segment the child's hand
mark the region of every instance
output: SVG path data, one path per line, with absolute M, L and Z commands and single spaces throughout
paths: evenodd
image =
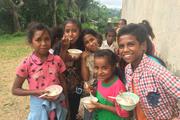
M 75 61 L 79 59 L 79 56 L 71 56 L 71 60 Z
M 61 47 L 67 50 L 70 46 L 70 38 L 66 35 L 64 35 L 61 41 Z
M 84 87 L 83 85 L 85 93 L 88 93 L 93 92 L 93 87 L 91 86 L 86 82 L 84 82 Z
M 61 94 L 54 96 L 49 96 L 47 95 L 42 97 L 42 99 L 45 99 L 49 101 L 54 101 L 58 99 L 60 95 Z
M 35 90 L 34 93 L 35 91 L 35 95 L 40 96 L 46 93 L 48 93 L 48 91 L 46 90 Z
M 85 59 L 89 56 L 89 52 L 88 51 L 84 51 L 81 56 L 83 58 L 81 59 Z
M 95 102 L 91 101 L 90 105 L 88 107 L 90 110 L 101 109 L 101 104 L 99 102 Z

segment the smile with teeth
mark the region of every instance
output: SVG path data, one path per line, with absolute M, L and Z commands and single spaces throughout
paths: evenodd
M 127 54 L 122 56 L 125 58 L 127 58 L 131 57 L 131 54 Z

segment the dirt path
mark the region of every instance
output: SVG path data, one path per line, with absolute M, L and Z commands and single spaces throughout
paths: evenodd
M 28 97 L 24 97 L 14 96 L 11 94 L 11 90 L 12 84 L 14 80 L 15 76 L 15 69 L 16 67 L 20 62 L 23 58 L 22 56 L 22 58 L 10 60 L 4 60 L 0 59 L 0 94 L 0 120 L 25 120 L 27 113 L 29 109 L 29 102 Z

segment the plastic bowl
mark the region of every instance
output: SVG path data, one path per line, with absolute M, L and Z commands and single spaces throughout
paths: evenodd
M 50 92 L 46 95 L 49 96 L 56 96 L 62 93 L 63 89 L 60 85 L 52 85 L 48 86 L 45 90 L 49 91 Z
M 116 98 L 116 102 L 121 106 L 121 108 L 127 111 L 132 111 L 136 106 L 136 105 L 139 101 L 139 96 L 133 93 L 129 92 L 126 92 L 122 93 L 123 94 L 117 96 Z M 128 102 L 129 101 L 131 102 Z
M 85 108 L 88 109 L 92 108 L 92 106 L 91 102 L 94 101 L 92 102 L 97 102 L 99 100 L 95 97 L 88 96 L 83 98 L 82 97 L 82 102 Z
M 78 58 L 82 52 L 81 50 L 77 49 L 68 49 L 68 53 L 73 57 L 74 57 Z

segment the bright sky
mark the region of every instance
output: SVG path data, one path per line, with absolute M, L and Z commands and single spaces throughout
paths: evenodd
M 122 0 L 94 0 L 99 2 L 104 5 L 105 5 L 109 8 L 115 8 L 119 9 L 122 8 Z

